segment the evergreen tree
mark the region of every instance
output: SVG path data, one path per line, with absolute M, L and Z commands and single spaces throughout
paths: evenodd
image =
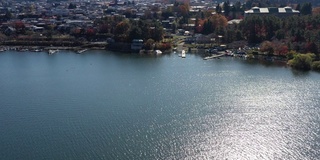
M 219 15 L 222 11 L 222 9 L 219 3 L 216 7 L 216 11 Z
M 224 2 L 223 7 L 225 16 L 229 16 L 230 10 L 230 5 L 229 1 L 225 1 L 227 2 Z
M 312 6 L 310 2 L 306 2 L 308 3 L 304 3 L 301 8 L 300 13 L 303 15 L 308 15 L 312 14 Z
M 299 11 L 300 11 L 301 7 L 300 4 L 297 4 L 296 8 L 295 9 Z
M 75 9 L 76 8 L 76 4 L 72 3 L 70 3 L 68 7 L 68 9 Z

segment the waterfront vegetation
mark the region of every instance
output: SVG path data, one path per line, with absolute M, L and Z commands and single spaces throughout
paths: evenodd
M 288 53 L 288 64 L 292 67 L 296 69 L 304 70 L 308 70 L 312 69 L 316 71 L 320 71 L 320 62 L 315 54 L 313 53 L 300 54 L 295 52 L 296 51 L 290 51 L 290 53 Z

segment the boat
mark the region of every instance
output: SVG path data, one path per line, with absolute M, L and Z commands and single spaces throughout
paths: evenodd
M 155 50 L 155 54 L 158 55 L 162 54 L 162 51 L 160 50 Z
M 60 50 L 50 50 L 52 49 L 48 50 L 48 54 L 51 55 L 58 52 Z
M 20 52 L 25 52 L 29 50 L 26 48 L 21 48 L 17 50 Z
M 36 48 L 34 48 L 30 51 L 35 52 L 42 52 L 42 49 Z
M 181 57 L 183 58 L 187 57 L 186 56 L 185 50 L 182 50 L 181 53 Z

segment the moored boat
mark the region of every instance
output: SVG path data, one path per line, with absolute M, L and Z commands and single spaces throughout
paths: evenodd
M 186 56 L 185 50 L 182 50 L 181 53 L 181 57 L 183 58 L 187 57 Z
M 158 55 L 162 54 L 162 51 L 160 50 L 155 50 L 155 54 Z
M 49 51 L 48 49 L 48 54 L 51 55 L 58 52 L 60 50 L 54 50 L 50 49 Z

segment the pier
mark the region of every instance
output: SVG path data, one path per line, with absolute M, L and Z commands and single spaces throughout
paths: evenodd
M 218 58 L 226 55 L 226 53 L 220 53 L 220 54 L 208 56 L 203 59 L 206 60 Z

